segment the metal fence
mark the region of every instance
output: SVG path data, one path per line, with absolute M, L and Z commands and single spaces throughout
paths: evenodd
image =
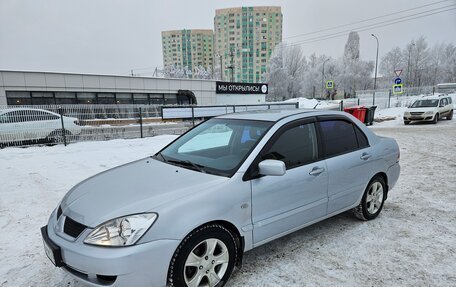
M 82 141 L 98 141 L 102 140 L 139 138 L 165 134 L 182 134 L 198 122 L 204 119 L 204 116 L 194 116 L 186 120 L 181 118 L 171 119 L 162 119 L 163 106 L 159 105 L 49 105 L 35 106 L 0 106 L 0 147 L 11 146 L 22 146 L 42 144 L 65 144 Z M 244 105 L 233 107 L 237 111 L 264 109 L 264 105 Z M 269 109 L 286 108 L 297 108 L 295 104 L 290 105 L 269 105 Z M 217 114 L 232 112 L 231 108 L 224 111 Z M 171 108 L 179 108 L 177 105 Z
M 394 95 L 391 89 L 364 90 L 356 91 L 356 94 L 360 101 L 360 105 L 376 105 L 378 109 L 383 109 L 393 107 L 404 107 L 410 105 L 417 95 L 431 95 L 436 92 L 435 86 L 425 86 L 423 87 L 405 87 L 403 94 Z M 375 100 L 373 99 L 375 94 Z

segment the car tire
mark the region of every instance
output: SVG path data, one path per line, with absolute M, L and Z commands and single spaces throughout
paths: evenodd
M 45 140 L 46 142 L 47 143 L 53 145 L 57 144 L 62 141 L 63 137 L 62 129 L 57 129 L 59 130 L 55 130 L 48 135 Z M 71 136 L 71 132 L 65 129 L 65 135 L 67 136 Z
M 408 121 L 404 120 L 404 125 L 409 125 L 410 123 L 410 121 Z
M 453 110 L 451 110 L 449 114 L 446 118 L 448 120 L 452 120 L 453 116 Z
M 432 121 L 433 124 L 437 124 L 437 123 L 439 120 L 439 114 L 437 113 L 434 117 Z
M 176 250 L 171 260 L 168 272 L 167 282 L 169 287 L 201 286 L 218 287 L 224 286 L 231 274 L 237 261 L 238 247 L 236 241 L 231 232 L 221 225 L 217 224 L 209 224 L 196 229 L 186 236 Z
M 370 220 L 374 219 L 378 216 L 382 209 L 387 196 L 387 191 L 386 184 L 383 178 L 379 176 L 375 176 L 369 183 L 364 193 L 361 201 L 359 205 L 353 210 L 356 217 L 362 220 Z

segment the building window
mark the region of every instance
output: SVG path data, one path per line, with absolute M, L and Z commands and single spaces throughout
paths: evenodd
M 31 105 L 31 97 L 30 92 L 16 91 L 6 91 L 7 103 L 9 105 Z
M 96 98 L 96 94 L 94 93 L 84 92 L 80 92 L 82 93 L 77 93 L 77 102 L 80 104 L 95 104 L 97 103 Z
M 150 104 L 159 105 L 163 105 L 164 103 L 164 98 L 163 94 L 152 94 L 148 95 L 150 96 Z
M 133 102 L 132 99 L 132 95 L 129 93 L 117 93 L 116 96 L 116 104 L 131 104 Z
M 55 103 L 58 104 L 77 104 L 76 93 L 72 92 L 55 92 Z
M 51 105 L 55 104 L 55 101 L 54 96 L 52 92 L 32 92 L 31 97 L 32 95 L 32 104 L 35 105 Z
M 134 93 L 133 96 L 133 103 L 136 104 L 149 104 L 149 102 L 148 95 L 146 94 Z

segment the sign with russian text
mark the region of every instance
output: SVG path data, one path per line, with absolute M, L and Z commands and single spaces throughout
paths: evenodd
M 217 81 L 216 84 L 216 94 L 268 94 L 268 84 L 262 83 L 243 83 L 227 82 L 223 82 Z

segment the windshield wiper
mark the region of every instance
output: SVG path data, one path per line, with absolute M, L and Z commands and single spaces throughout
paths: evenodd
M 179 165 L 185 167 L 190 167 L 195 170 L 199 171 L 203 173 L 206 173 L 205 169 L 204 171 L 204 166 L 196 164 L 188 160 L 167 160 L 168 163 L 171 163 Z

